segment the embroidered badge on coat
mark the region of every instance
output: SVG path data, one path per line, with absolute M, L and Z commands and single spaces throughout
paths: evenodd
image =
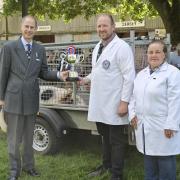
M 103 61 L 102 65 L 104 69 L 108 70 L 106 69 L 108 69 L 110 65 L 110 61 L 106 60 L 104 61 Z

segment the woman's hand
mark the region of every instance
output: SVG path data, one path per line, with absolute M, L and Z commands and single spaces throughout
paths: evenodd
M 169 129 L 165 129 L 164 131 L 165 137 L 170 138 L 174 136 L 174 131 Z
M 138 120 L 136 115 L 131 121 L 131 123 L 130 123 L 133 128 L 136 129 L 137 129 L 137 124 Z

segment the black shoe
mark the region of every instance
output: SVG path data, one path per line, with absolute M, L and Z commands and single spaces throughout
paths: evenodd
M 8 180 L 18 180 L 18 177 L 16 176 L 9 176 Z
M 23 170 L 24 172 L 31 176 L 37 177 L 41 175 L 34 169 L 29 169 L 31 170 Z
M 116 176 L 112 175 L 110 180 L 123 180 L 122 176 Z
M 107 168 L 106 168 L 102 165 L 99 166 L 93 171 L 88 174 L 88 177 L 92 177 L 99 176 L 109 171 L 111 169 Z
M 118 177 L 114 177 L 114 179 L 112 176 L 110 180 L 122 180 L 122 179 Z

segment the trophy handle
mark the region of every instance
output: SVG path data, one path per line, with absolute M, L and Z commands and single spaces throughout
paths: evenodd
M 63 69 L 64 59 L 61 59 L 60 64 L 61 64 L 60 67 L 60 71 L 61 73 Z
M 84 61 L 84 54 L 80 54 L 76 55 L 76 57 L 77 61 L 75 62 L 80 63 Z

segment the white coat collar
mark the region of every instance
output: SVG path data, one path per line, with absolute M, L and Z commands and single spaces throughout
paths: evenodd
M 103 58 L 103 54 L 107 53 L 105 52 L 107 51 L 112 47 L 115 42 L 116 44 L 116 42 L 119 38 L 116 34 L 113 39 L 106 45 L 108 46 L 105 46 L 102 52 L 102 53 L 99 58 L 97 62 L 96 61 L 96 59 L 99 47 L 102 42 L 100 41 L 96 46 L 95 52 L 94 55 L 95 53 L 94 60 L 92 60 L 97 63 L 95 64 L 99 64 L 99 62 L 103 61 L 101 60 L 106 60 L 104 59 Z
M 165 61 L 162 65 L 155 70 L 155 73 L 158 72 L 167 70 L 168 66 L 168 63 Z M 144 72 L 149 73 L 150 72 L 150 68 L 148 65 L 144 70 Z

